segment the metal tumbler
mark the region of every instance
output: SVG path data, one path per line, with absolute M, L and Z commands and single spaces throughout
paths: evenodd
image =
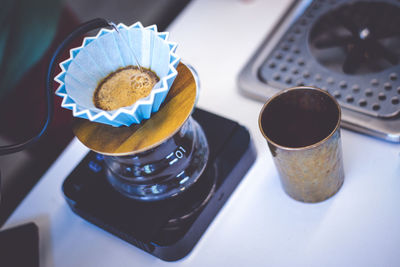
M 268 144 L 278 171 L 283 188 L 288 195 L 297 200 L 304 202 L 320 202 L 334 195 L 340 188 L 344 180 L 344 174 L 340 134 L 341 109 L 336 100 L 326 91 L 312 87 L 295 87 L 283 91 L 270 98 L 262 108 L 259 118 L 259 127 Z

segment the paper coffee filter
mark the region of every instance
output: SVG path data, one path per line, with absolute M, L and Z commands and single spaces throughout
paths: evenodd
M 128 126 L 134 123 L 139 123 L 144 119 L 150 118 L 152 112 L 158 111 L 177 75 L 176 67 L 181 59 L 175 53 L 178 44 L 167 41 L 168 32 L 158 32 L 155 25 L 143 28 L 142 23 L 138 22 L 128 27 L 122 23 L 117 26 L 119 33 L 114 30 L 101 29 L 95 37 L 85 37 L 81 46 L 70 50 L 70 58 L 60 64 L 62 72 L 54 78 L 60 85 L 55 93 L 63 98 L 62 107 L 72 110 L 73 116 L 87 119 L 97 122 L 117 126 L 124 125 Z M 132 50 L 140 65 L 151 70 L 156 73 L 160 80 L 153 88 L 150 94 L 128 107 L 124 107 L 111 111 L 105 111 L 95 107 L 93 101 L 93 94 L 99 82 L 109 74 L 120 68 L 132 65 L 137 66 Z

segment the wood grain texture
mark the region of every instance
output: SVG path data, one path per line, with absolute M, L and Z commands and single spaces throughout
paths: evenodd
M 78 118 L 74 118 L 72 128 L 74 133 L 81 142 L 90 149 L 94 151 L 105 155 L 122 156 L 135 154 L 157 146 L 170 137 L 174 135 L 187 119 L 190 115 L 195 103 L 196 95 L 196 83 L 192 73 L 184 64 L 180 63 L 177 68 L 178 74 L 166 98 L 159 111 L 152 114 L 151 118 L 142 122 L 141 124 L 133 124 L 129 127 L 124 126 L 120 127 L 115 127 L 108 125 L 89 121 L 89 120 Z

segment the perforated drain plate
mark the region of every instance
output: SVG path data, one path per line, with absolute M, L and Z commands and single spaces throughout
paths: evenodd
M 260 68 L 259 73 L 261 79 L 272 86 L 279 88 L 285 88 L 298 85 L 308 85 L 327 90 L 336 97 L 342 106 L 374 116 L 389 118 L 397 116 L 400 111 L 400 80 L 398 76 L 400 65 L 390 66 L 385 69 L 375 73 L 349 74 L 343 73 L 340 69 L 336 72 L 334 68 L 328 68 L 327 66 L 336 64 L 328 61 L 337 61 L 339 56 L 345 58 L 339 50 L 346 50 L 344 46 L 352 45 L 351 39 L 343 45 L 321 49 L 317 49 L 313 44 L 313 35 L 314 25 L 320 25 L 327 21 L 326 17 L 333 13 L 343 12 L 343 9 L 353 9 L 350 14 L 355 17 L 361 13 L 363 9 L 357 5 L 361 4 L 364 8 L 370 5 L 376 10 L 376 3 L 382 9 L 397 10 L 398 14 L 394 13 L 394 19 L 400 18 L 400 7 L 398 2 L 391 3 L 382 1 L 378 3 L 349 1 L 323 1 L 319 0 L 313 2 L 307 9 L 304 14 L 295 21 Z M 400 38 L 394 34 L 392 42 L 396 42 L 394 56 L 400 57 Z M 336 31 L 331 33 L 336 35 L 339 28 L 343 27 L 343 38 L 350 35 L 338 21 L 338 25 L 330 24 Z M 382 20 L 386 15 L 384 11 L 378 10 L 377 21 Z M 318 56 L 323 57 L 323 53 L 330 53 L 332 56 L 327 55 L 324 60 L 325 64 L 318 60 Z
M 299 85 L 313 86 L 326 90 L 338 100 L 343 109 L 342 126 L 358 131 L 396 142 L 400 142 L 400 27 L 400 1 L 381 0 L 377 1 L 313 0 L 315 1 L 295 1 L 282 18 L 278 25 L 252 57 L 239 76 L 239 86 L 242 92 L 251 97 L 265 100 L 280 90 Z

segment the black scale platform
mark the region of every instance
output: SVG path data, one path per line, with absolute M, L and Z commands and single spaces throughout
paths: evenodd
M 90 152 L 63 183 L 63 190 L 66 200 L 73 211 L 83 218 L 126 241 L 155 256 L 164 260 L 171 261 L 177 260 L 187 255 L 193 248 L 223 205 L 256 159 L 256 153 L 248 131 L 242 126 L 235 122 L 197 108 L 192 116 L 202 126 L 208 141 L 210 153 L 206 169 L 197 182 L 185 192 L 174 198 L 155 202 L 142 202 L 124 197 L 112 188 L 107 182 L 103 169 L 103 159 L 102 155 Z

